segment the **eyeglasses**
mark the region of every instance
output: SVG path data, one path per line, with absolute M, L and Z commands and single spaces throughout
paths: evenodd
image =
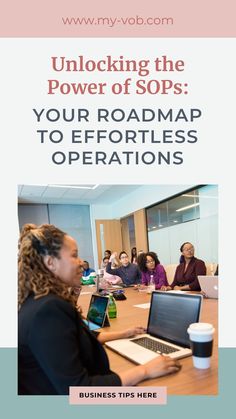
M 153 260 L 148 260 L 147 259 L 146 264 L 154 264 L 156 262 Z
M 194 250 L 193 246 L 192 248 L 187 249 L 183 249 L 183 252 L 193 252 Z

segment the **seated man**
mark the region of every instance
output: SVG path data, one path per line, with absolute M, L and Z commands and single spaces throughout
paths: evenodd
M 136 284 L 139 284 L 141 281 L 141 272 L 136 264 L 130 263 L 129 260 L 127 253 L 123 251 L 119 254 L 119 258 L 121 265 L 120 267 L 112 269 L 111 264 L 112 266 L 112 261 L 117 257 L 116 253 L 113 253 L 110 258 L 108 265 L 107 263 L 106 271 L 107 273 L 119 276 L 122 280 L 123 284 L 124 284 L 128 286 Z
M 87 277 L 88 276 L 93 272 L 95 272 L 95 270 L 94 269 L 89 267 L 89 265 L 88 261 L 83 261 L 83 277 Z

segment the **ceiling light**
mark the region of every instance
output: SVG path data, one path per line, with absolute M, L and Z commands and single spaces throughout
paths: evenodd
M 194 198 L 199 197 L 199 195 L 189 194 L 182 194 L 181 196 L 185 197 L 189 197 Z
M 175 211 L 178 212 L 183 211 L 189 209 L 200 205 L 200 203 L 194 203 L 196 204 L 192 204 L 178 209 Z
M 46 186 L 51 187 L 61 188 L 78 189 L 83 189 L 92 190 L 96 189 L 99 185 L 98 184 L 89 186 L 90 185 L 85 186 L 87 185 L 64 185 L 60 184 L 62 185 L 56 184 L 50 184 Z
M 197 195 L 189 194 L 182 194 L 181 196 L 185 197 L 196 198 L 200 199 L 205 198 L 214 199 L 218 199 L 218 197 L 217 196 L 201 195 L 195 194 Z

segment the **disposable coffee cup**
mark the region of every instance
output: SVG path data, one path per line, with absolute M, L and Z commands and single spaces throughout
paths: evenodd
M 188 331 L 192 353 L 193 363 L 194 367 L 201 369 L 206 369 L 210 367 L 212 353 L 213 347 L 213 337 L 215 330 L 211 324 L 207 323 L 194 323 L 189 325 Z

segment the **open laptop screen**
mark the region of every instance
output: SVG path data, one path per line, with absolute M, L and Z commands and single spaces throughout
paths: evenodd
M 149 314 L 148 327 L 148 333 L 153 336 L 163 339 L 180 346 L 190 347 L 189 337 L 187 331 L 190 324 L 199 321 L 200 312 L 202 297 L 201 295 L 160 292 L 153 292 L 152 295 L 151 306 Z

